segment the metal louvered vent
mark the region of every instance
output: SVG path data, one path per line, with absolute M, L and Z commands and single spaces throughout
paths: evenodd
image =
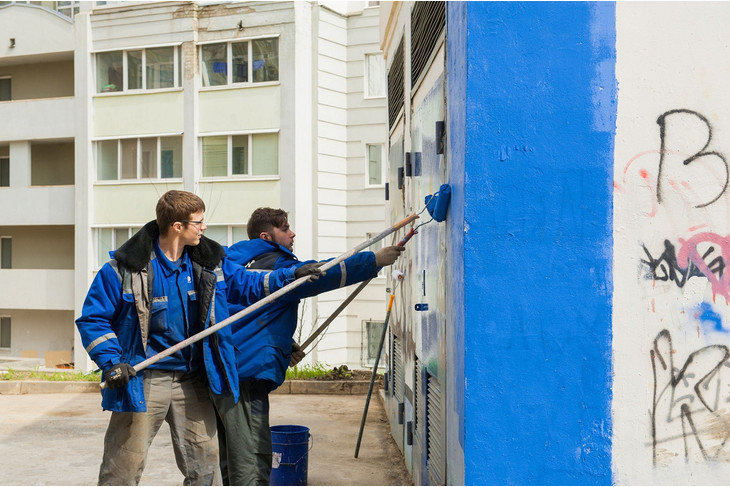
M 441 387 L 436 378 L 429 375 L 427 387 L 427 467 L 429 479 L 429 485 L 445 485 L 445 427 L 442 414 L 443 404 L 442 392 Z
M 415 368 L 414 375 L 415 373 L 414 396 L 414 419 L 415 429 L 419 434 L 423 434 L 424 430 L 423 422 L 425 417 L 425 403 L 422 399 L 423 395 L 423 373 L 420 362 L 420 361 L 416 355 L 414 363 Z
M 400 112 L 404 106 L 404 42 L 402 37 L 399 45 L 394 55 L 393 60 L 388 71 L 388 100 L 389 122 L 389 128 L 392 128 Z
M 440 39 L 446 23 L 446 1 L 424 1 L 422 2 L 415 2 L 411 14 L 411 86 L 416 86 L 416 83 L 426 67 L 433 51 Z
M 402 340 L 393 335 L 393 391 L 397 401 L 402 403 L 404 395 L 404 366 L 403 361 Z

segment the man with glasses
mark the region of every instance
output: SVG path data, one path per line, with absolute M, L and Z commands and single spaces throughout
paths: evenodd
M 269 485 L 272 466 L 272 443 L 269 422 L 269 392 L 283 384 L 287 367 L 298 363 L 305 355 L 293 338 L 297 326 L 298 306 L 301 299 L 376 277 L 381 267 L 393 264 L 405 248 L 401 246 L 383 247 L 376 252 L 360 252 L 329 269 L 315 282 L 305 283 L 284 297 L 265 306 L 231 325 L 240 381 L 240 401 L 229 395 L 220 395 L 213 398 L 221 423 L 219 427 L 223 480 L 225 485 Z M 248 240 L 236 243 L 226 251 L 230 260 L 260 272 L 269 272 L 294 266 L 300 268 L 325 263 L 316 261 L 300 262 L 293 253 L 294 233 L 288 222 L 288 213 L 281 209 L 257 208 L 247 222 Z M 235 303 L 229 303 L 232 314 L 241 308 Z
M 102 267 L 93 281 L 76 324 L 88 354 L 102 370 L 107 387 L 102 392 L 102 409 L 112 411 L 104 442 L 104 452 L 98 480 L 99 485 L 138 485 L 146 462 L 147 451 L 163 420 L 170 426 L 175 459 L 187 485 L 213 485 L 221 483 L 215 412 L 209 394 L 239 398 L 238 379 L 230 328 L 225 327 L 213 334 L 154 363 L 138 374 L 132 366 L 229 317 L 228 301 L 246 306 L 302 276 L 318 277 L 320 271 L 314 266 L 304 269 L 289 268 L 266 274 L 250 272 L 225 258 L 223 247 L 202 235 L 206 227 L 203 219 L 204 203 L 197 195 L 183 191 L 168 191 L 157 202 L 156 217 L 113 253 L 113 259 Z

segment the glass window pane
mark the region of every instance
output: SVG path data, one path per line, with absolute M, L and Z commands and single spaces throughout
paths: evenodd
M 0 158 L 0 187 L 9 187 L 9 158 Z
M 97 243 L 97 255 L 98 259 L 97 261 L 98 267 L 100 267 L 110 260 L 109 252 L 116 249 L 113 248 L 113 229 L 109 228 L 102 228 L 97 231 L 98 238 Z
M 150 179 L 157 179 L 157 138 L 143 138 L 141 141 L 141 178 Z
M 5 269 L 12 269 L 12 238 L 6 237 L 8 238 L 0 238 L 0 268 Z
M 127 51 L 127 88 L 130 90 L 142 89 L 142 53 L 141 49 L 136 51 Z
M 368 159 L 368 183 L 372 185 L 378 185 L 382 184 L 382 145 L 367 145 Z
M 0 101 L 8 101 L 12 99 L 11 94 L 11 78 L 2 78 L 0 81 Z
M 11 348 L 11 317 L 2 317 L 0 320 L 0 348 Z
M 215 136 L 213 137 L 207 137 L 203 138 L 203 177 L 227 176 L 227 136 Z
M 114 234 L 114 248 L 117 249 L 124 243 L 129 239 L 129 228 L 113 228 Z
M 232 240 L 231 244 L 244 240 L 248 240 L 247 232 L 246 230 L 246 226 L 232 226 Z
M 241 42 L 239 43 L 232 43 L 232 83 L 248 82 L 248 42 Z
M 155 48 L 146 50 L 146 79 L 147 89 L 154 89 L 174 87 L 174 47 L 168 47 Z
M 385 97 L 385 64 L 382 54 L 368 54 L 366 57 L 366 91 L 365 96 L 372 97 Z
M 218 225 L 211 226 L 209 225 L 205 231 L 205 236 L 217 242 L 222 245 L 229 245 L 227 241 L 227 233 L 228 226 Z
M 248 174 L 248 144 L 249 136 L 247 135 L 232 136 L 232 174 Z
M 278 175 L 278 133 L 270 134 L 254 134 L 252 137 L 252 175 Z
M 279 81 L 278 70 L 278 38 L 272 39 L 252 40 L 252 62 L 253 82 Z
M 163 137 L 160 139 L 161 155 L 161 178 L 182 178 L 182 136 L 175 136 L 173 137 Z
M 115 140 L 97 141 L 97 176 L 99 180 L 118 180 L 118 141 Z
M 97 92 L 114 92 L 121 91 L 123 87 L 122 66 L 122 51 L 116 51 L 112 52 L 100 53 L 96 55 L 97 69 Z
M 122 152 L 121 159 L 121 179 L 137 179 L 137 139 L 123 139 L 121 142 L 121 148 Z
M 202 54 L 201 58 L 202 66 L 201 71 L 203 86 L 214 86 L 227 84 L 227 44 L 223 43 L 221 44 L 210 44 L 202 46 Z

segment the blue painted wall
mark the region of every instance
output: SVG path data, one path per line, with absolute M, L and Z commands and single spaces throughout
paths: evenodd
M 464 289 L 456 292 L 452 316 L 463 316 L 463 338 L 458 324 L 450 339 L 454 351 L 462 340 L 464 353 L 453 358 L 455 367 L 463 356 L 463 417 L 456 433 L 451 429 L 450 443 L 463 443 L 464 484 L 611 484 L 611 414 L 612 180 L 617 88 L 615 78 L 615 5 L 611 2 L 448 2 L 447 71 L 451 182 L 455 188 L 450 217 L 451 254 L 457 261 L 451 275 L 463 272 Z M 454 59 L 466 52 L 466 71 Z M 456 234 L 463 230 L 463 248 Z M 452 480 L 459 478 L 459 471 L 449 473 Z M 458 395 L 458 383 L 451 392 Z

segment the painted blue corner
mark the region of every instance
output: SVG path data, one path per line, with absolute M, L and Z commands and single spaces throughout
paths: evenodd
M 450 144 L 452 172 L 464 171 L 462 180 L 452 177 L 451 219 L 464 215 L 450 230 L 463 232 L 463 309 L 457 305 L 453 315 L 463 314 L 464 372 L 463 426 L 464 481 L 465 485 L 544 484 L 606 485 L 612 483 L 611 457 L 612 323 L 612 188 L 617 89 L 615 77 L 615 4 L 611 2 L 474 2 L 449 3 L 447 61 L 450 138 L 464 137 Z M 451 60 L 466 53 L 466 70 Z

